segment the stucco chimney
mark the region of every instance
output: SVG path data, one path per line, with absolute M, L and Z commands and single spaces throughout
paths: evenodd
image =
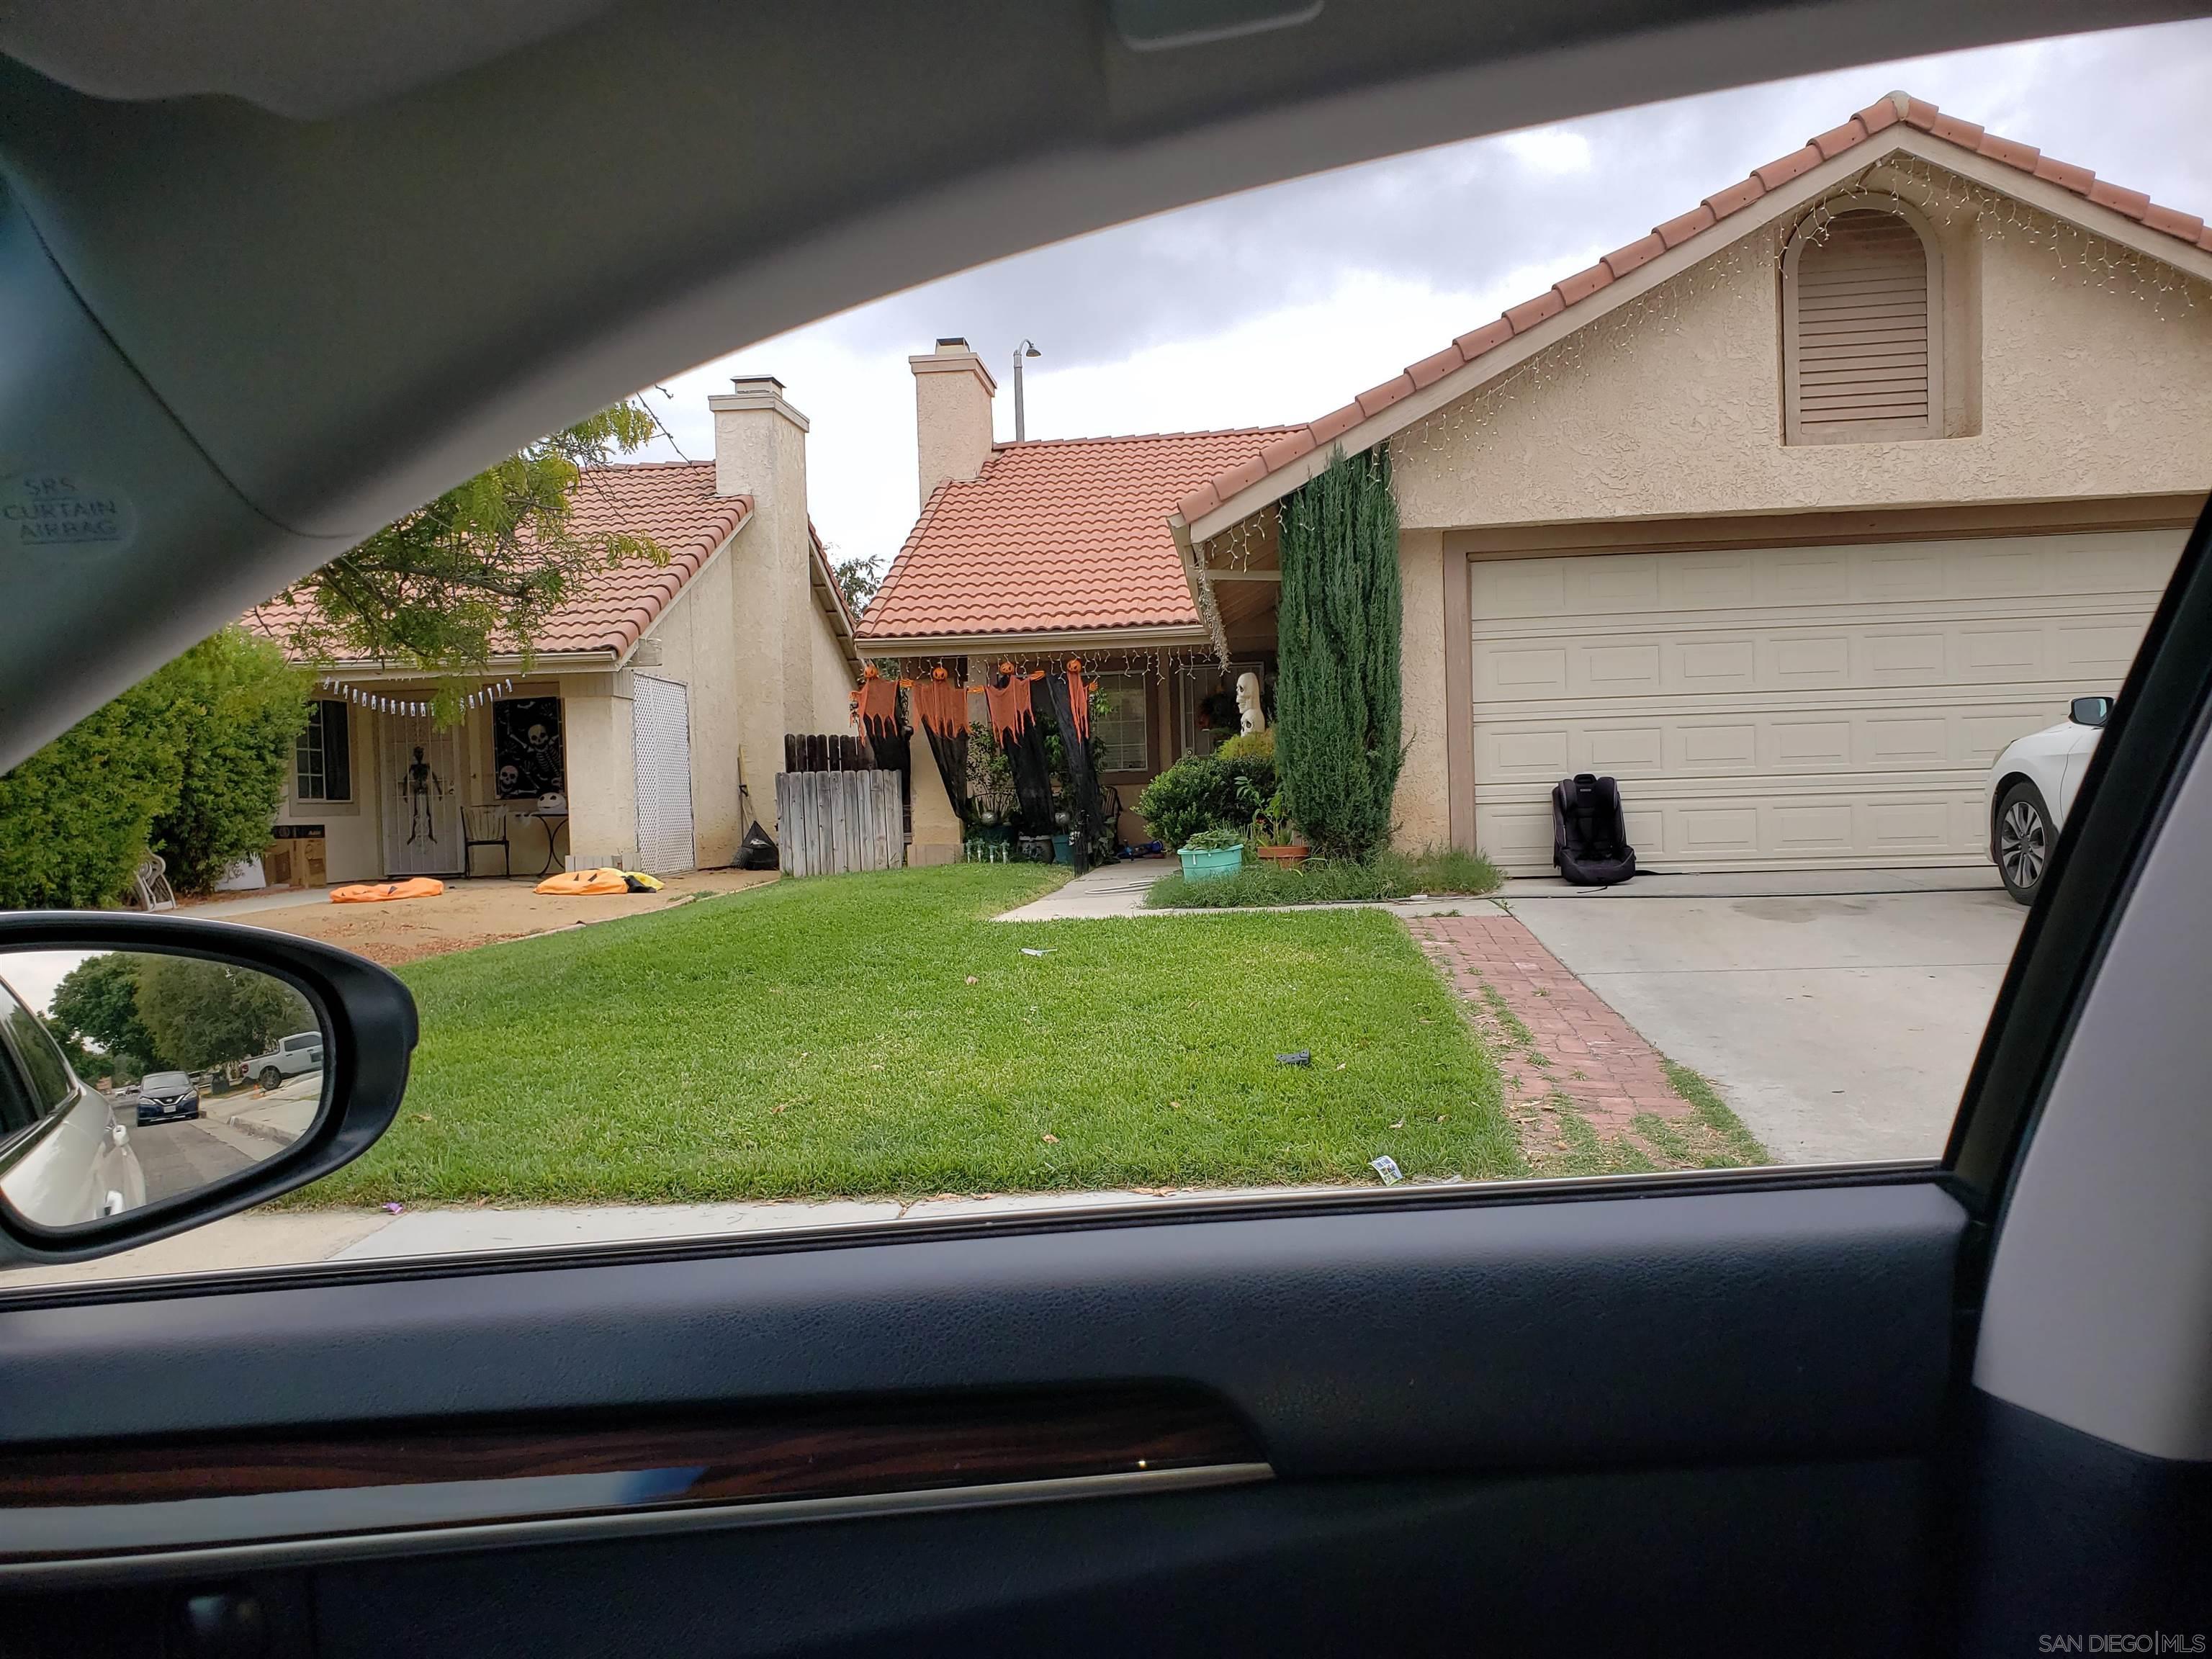
M 939 338 L 932 353 L 909 356 L 908 362 L 915 381 L 919 498 L 924 503 L 937 485 L 948 479 L 965 481 L 976 477 L 992 454 L 994 379 L 963 337 Z

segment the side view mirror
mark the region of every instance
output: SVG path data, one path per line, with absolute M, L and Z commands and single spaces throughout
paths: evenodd
M 2075 724 L 2091 728 L 2100 728 L 2106 723 L 2113 707 L 2113 699 L 2109 696 L 2077 696 L 2070 702 L 2069 719 Z
M 111 913 L 0 914 L 0 1265 L 79 1261 L 132 1248 L 246 1209 L 331 1173 L 364 1152 L 392 1121 L 404 1093 L 418 1025 L 411 994 L 387 969 L 323 944 L 221 922 Z

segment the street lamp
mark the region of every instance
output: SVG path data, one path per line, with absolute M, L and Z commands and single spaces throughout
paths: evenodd
M 1024 383 L 1024 360 L 1039 358 L 1042 354 L 1030 340 L 1024 338 L 1016 348 L 1013 354 L 1013 376 L 1017 442 L 1025 441 L 1025 409 Z

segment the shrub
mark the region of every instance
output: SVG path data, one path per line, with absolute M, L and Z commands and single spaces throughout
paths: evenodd
M 1137 807 L 1154 837 L 1173 848 L 1187 843 L 1190 837 L 1212 828 L 1228 827 L 1242 836 L 1255 809 L 1254 803 L 1269 799 L 1278 786 L 1275 763 L 1263 758 L 1231 758 L 1217 756 L 1184 757 L 1152 781 L 1139 798 Z
M 0 779 L 0 908 L 99 908 L 119 899 L 145 851 L 154 820 L 177 801 L 183 770 L 173 710 L 159 673 L 96 710 Z
M 1275 728 L 1267 727 L 1255 733 L 1241 732 L 1227 739 L 1217 747 L 1215 755 L 1224 759 L 1264 759 L 1273 762 L 1276 755 Z
M 306 717 L 301 680 L 276 650 L 232 628 L 211 637 L 100 708 L 0 779 L 0 908 L 100 907 L 118 901 L 149 846 L 168 858 L 175 884 L 187 891 L 210 886 L 228 864 L 264 847 L 282 792 L 294 738 Z
M 1402 624 L 1396 510 L 1386 446 L 1347 459 L 1340 450 L 1325 470 L 1284 501 L 1280 510 L 1282 585 L 1279 617 L 1278 757 L 1290 811 L 1319 855 L 1358 859 L 1370 856 L 1389 840 L 1395 786 L 1402 761 L 1400 666 Z
M 1243 845 L 1243 838 L 1235 829 L 1226 826 L 1219 826 L 1199 831 L 1182 845 L 1183 849 L 1197 852 L 1213 851 L 1225 851 Z

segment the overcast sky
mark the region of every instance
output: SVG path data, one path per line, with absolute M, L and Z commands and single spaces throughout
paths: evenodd
M 810 420 L 810 494 L 814 520 L 839 557 L 895 554 L 915 516 L 914 398 L 905 358 L 945 334 L 967 337 L 999 378 L 998 435 L 1013 435 L 1009 355 L 1025 335 L 1045 354 L 1028 365 L 1029 436 L 1061 437 L 1268 424 L 1315 417 L 1828 127 L 1895 88 L 2181 210 L 2212 216 L 2212 22 L 2191 22 L 1928 58 L 1674 101 L 1418 153 L 1200 204 L 983 266 L 730 354 L 647 394 L 685 454 L 697 460 L 713 453 L 706 398 L 738 373 L 773 373 Z

